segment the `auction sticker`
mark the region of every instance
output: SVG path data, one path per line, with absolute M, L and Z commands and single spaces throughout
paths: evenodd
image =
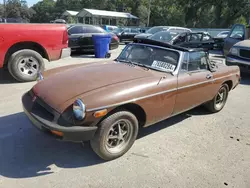
M 174 71 L 176 66 L 169 63 L 160 61 L 154 60 L 151 66 L 154 67 L 162 69 L 169 71 Z

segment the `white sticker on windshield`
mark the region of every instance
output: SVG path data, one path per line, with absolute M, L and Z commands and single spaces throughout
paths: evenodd
M 151 66 L 154 67 L 163 69 L 169 71 L 174 71 L 176 66 L 169 63 L 160 61 L 154 60 Z

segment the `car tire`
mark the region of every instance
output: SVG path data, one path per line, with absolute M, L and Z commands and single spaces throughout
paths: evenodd
M 137 136 L 138 132 L 138 121 L 134 114 L 131 113 L 127 111 L 118 111 L 105 118 L 99 125 L 99 127 L 94 137 L 90 142 L 92 148 L 96 154 L 100 157 L 105 160 L 112 160 L 117 158 L 125 154 L 132 146 Z
M 227 84 L 223 84 L 220 88 L 218 92 L 214 98 L 212 100 L 205 104 L 205 106 L 210 112 L 215 113 L 221 111 L 225 105 L 228 97 L 229 89 L 228 85 Z
M 38 75 L 36 74 L 39 72 L 43 72 L 44 70 L 44 62 L 42 56 L 37 52 L 33 50 L 30 50 L 26 49 L 24 50 L 20 50 L 16 52 L 11 55 L 8 61 L 8 69 L 11 75 L 18 81 L 23 82 L 27 82 L 34 81 L 36 80 Z

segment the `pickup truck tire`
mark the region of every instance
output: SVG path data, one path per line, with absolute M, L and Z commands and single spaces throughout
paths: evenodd
M 214 98 L 206 104 L 205 105 L 206 108 L 213 113 L 220 112 L 218 111 L 222 110 L 226 103 L 228 97 L 229 89 L 229 88 L 227 84 L 223 84 L 220 88 L 218 92 Z
M 26 82 L 35 81 L 37 78 L 37 73 L 39 72 L 43 72 L 44 70 L 44 62 L 42 56 L 37 52 L 33 50 L 23 49 L 25 50 L 20 50 L 16 52 L 11 55 L 8 61 L 8 69 L 11 75 L 18 81 L 22 82 Z
M 112 160 L 117 158 L 121 156 L 127 152 L 132 146 L 137 136 L 138 132 L 138 121 L 134 114 L 131 113 L 127 111 L 119 111 L 117 112 L 112 114 L 103 120 L 99 125 L 99 127 L 94 137 L 90 142 L 92 148 L 98 156 L 105 160 Z

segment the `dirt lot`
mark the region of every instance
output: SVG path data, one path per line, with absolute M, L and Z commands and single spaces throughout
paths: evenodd
M 34 83 L 13 83 L 0 71 L 0 188 L 28 187 L 59 188 L 86 188 L 91 187 L 114 188 L 123 187 L 127 188 L 156 187 L 170 188 L 174 187 L 187 188 L 216 188 L 223 187 L 250 188 L 250 118 L 249 114 L 250 108 L 250 76 L 244 76 L 241 85 L 231 92 L 225 108 L 217 114 L 210 114 L 201 107 L 195 109 L 152 126 L 141 131 L 137 140 L 129 152 L 119 159 L 109 162 L 103 162 L 93 153 L 87 144 L 83 147 L 79 144 L 60 142 L 36 130 L 23 114 L 20 100 L 23 93 L 31 88 Z M 85 57 L 74 57 L 47 64 L 48 69 L 64 65 L 94 61 L 97 59 Z M 112 57 L 116 57 L 122 47 L 118 50 L 113 51 Z

